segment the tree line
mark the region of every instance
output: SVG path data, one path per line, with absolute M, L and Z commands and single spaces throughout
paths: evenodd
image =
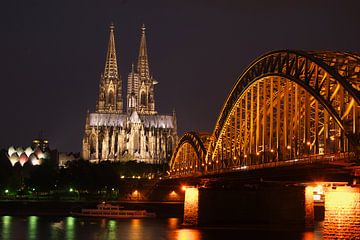
M 154 179 L 164 177 L 168 169 L 168 164 L 157 164 L 157 165 L 134 161 L 120 162 L 101 161 L 100 163 L 91 163 L 82 159 L 78 160 L 69 161 L 66 166 L 59 168 L 57 164 L 51 160 L 47 161 L 40 165 L 34 166 L 29 163 L 26 163 L 22 166 L 18 164 L 13 167 L 7 157 L 6 150 L 0 150 L 0 189 L 1 193 L 10 192 L 17 194 L 29 194 L 29 192 L 51 192 L 49 191 L 65 192 L 72 188 L 77 191 L 96 192 L 103 191 L 107 189 L 118 189 L 125 184 L 127 178 L 130 182 L 133 179 Z

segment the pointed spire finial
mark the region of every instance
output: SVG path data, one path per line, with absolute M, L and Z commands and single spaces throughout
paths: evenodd
M 143 23 L 141 28 L 142 32 L 142 34 L 146 34 L 145 33 L 146 28 L 144 23 Z
M 140 43 L 138 60 L 137 67 L 137 72 L 139 73 L 141 81 L 142 81 L 145 79 L 149 80 L 150 78 L 149 66 L 148 61 L 147 46 L 146 42 L 145 29 L 146 29 L 144 24 L 142 24 L 141 31 L 141 38 Z
M 111 23 L 110 26 L 110 30 L 108 47 L 105 65 L 104 73 L 104 77 L 107 78 L 118 78 L 118 69 L 116 56 L 115 41 L 114 32 L 114 28 L 115 28 L 113 23 Z

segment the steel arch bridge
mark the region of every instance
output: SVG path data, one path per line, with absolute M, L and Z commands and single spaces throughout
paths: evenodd
M 175 172 L 179 175 L 200 174 L 204 171 L 205 167 L 205 160 L 208 144 L 210 141 L 210 135 L 212 134 L 207 133 L 187 132 L 182 136 L 177 144 L 170 162 L 170 170 L 175 173 Z
M 240 76 L 225 102 L 219 116 L 212 134 L 206 138 L 206 151 L 199 149 L 201 138 L 196 138 L 196 133 L 187 133 L 179 142 L 172 156 L 169 173 L 173 176 L 209 172 L 236 168 L 240 169 L 267 164 L 285 162 L 317 156 L 324 156 L 342 153 L 351 153 L 358 152 L 360 147 L 360 53 L 319 51 L 307 51 L 281 50 L 267 53 L 256 59 Z M 196 154 L 185 155 L 181 152 L 191 152 Z

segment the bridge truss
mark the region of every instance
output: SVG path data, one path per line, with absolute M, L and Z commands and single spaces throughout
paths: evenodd
M 343 152 L 354 152 L 359 150 L 360 138 L 360 54 L 356 53 L 336 52 L 307 52 L 301 51 L 284 50 L 267 53 L 255 60 L 242 74 L 237 81 L 223 106 L 211 137 L 207 138 L 207 147 L 205 153 L 197 154 L 197 171 L 206 172 L 237 167 L 243 167 L 302 158 L 309 156 L 325 155 Z M 195 146 L 201 143 L 188 141 L 180 141 L 173 155 L 171 162 L 171 175 L 192 174 L 196 171 L 189 168 L 181 172 L 181 167 L 174 167 L 189 164 L 194 158 L 186 157 L 180 158 L 180 152 L 189 151 L 198 152 Z

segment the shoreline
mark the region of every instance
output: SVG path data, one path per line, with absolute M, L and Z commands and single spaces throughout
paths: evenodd
M 71 212 L 79 211 L 83 208 L 94 208 L 100 201 L 88 201 L 73 200 L 69 201 L 49 200 L 0 200 L 0 215 L 5 216 L 5 215 L 14 216 L 29 216 L 33 215 L 40 216 L 71 216 Z M 127 209 L 142 209 L 156 213 L 158 217 L 183 217 L 183 202 L 167 202 L 135 201 L 109 201 L 110 203 L 123 206 Z

